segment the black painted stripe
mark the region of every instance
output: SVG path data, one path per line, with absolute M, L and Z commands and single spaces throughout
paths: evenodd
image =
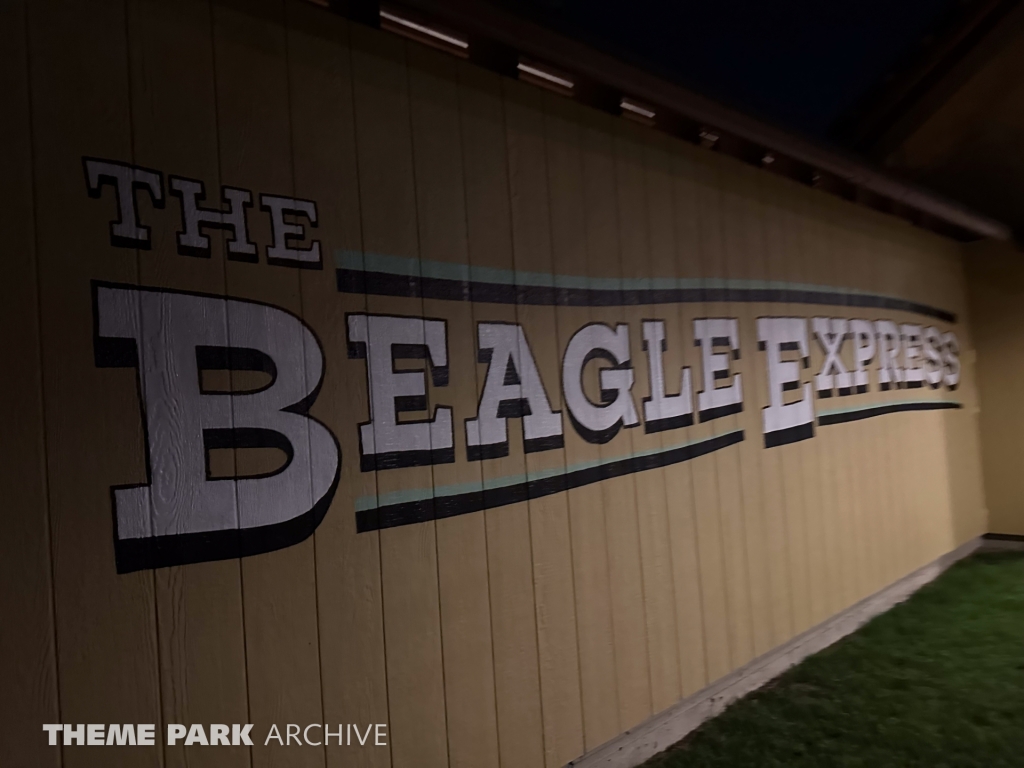
M 337 291 L 348 293 L 424 298 L 485 303 L 576 306 L 620 306 L 683 303 L 712 303 L 716 302 L 809 304 L 886 309 L 909 312 L 951 323 L 957 322 L 955 313 L 920 303 L 891 297 L 838 291 L 777 288 L 696 288 L 627 290 L 570 288 L 550 286 L 532 286 L 481 282 L 336 268 Z
M 962 404 L 945 401 L 936 401 L 925 403 L 920 402 L 910 403 L 894 403 L 847 412 L 822 415 L 818 417 L 818 425 L 822 426 L 843 423 L 904 411 L 915 411 L 953 409 L 962 409 Z
M 764 436 L 764 442 L 765 448 L 770 448 L 790 444 L 808 439 L 814 438 L 814 427 L 812 423 L 808 423 L 766 433 Z
M 503 487 L 386 505 L 375 509 L 361 510 L 356 513 L 357 532 L 366 532 L 450 517 L 508 505 L 534 498 L 538 498 L 614 478 L 676 464 L 699 457 L 741 442 L 744 438 L 743 431 L 736 431 L 699 442 L 649 455 L 628 457 L 597 466 L 567 472 L 555 476 L 526 481 Z

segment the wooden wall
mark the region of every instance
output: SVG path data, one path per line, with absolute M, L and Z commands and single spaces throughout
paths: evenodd
M 869 150 L 876 160 L 900 175 L 956 200 L 1007 225 L 1016 233 L 1024 227 L 1019 140 L 1024 99 L 1024 44 L 1024 8 L 1008 8 L 1004 16 L 958 57 L 950 56 L 918 97 L 886 126 L 886 131 Z
M 971 245 L 964 253 L 978 357 L 978 387 L 984 405 L 979 418 L 986 498 L 989 514 L 989 531 L 1000 534 L 1024 535 L 1024 480 L 1020 472 L 1020 460 L 1024 447 L 1018 429 L 1024 422 L 1024 411 L 1018 402 L 1021 383 L 1024 379 L 1024 316 L 1022 310 L 1024 295 L 1024 271 L 1018 246 L 1001 243 Z
M 0 541 L 0 764 L 43 766 L 341 766 L 557 768 L 986 529 L 975 414 L 976 393 L 959 245 L 392 35 L 356 25 L 298 0 L 12 0 L 1 5 L 2 203 L 6 253 L 0 314 L 6 347 L 2 473 L 7 527 Z M 255 556 L 120 573 L 115 568 L 110 487 L 146 481 L 146 438 L 133 369 L 95 366 L 92 280 L 207 293 L 265 302 L 300 316 L 322 344 L 328 372 L 311 412 L 341 443 L 341 477 L 333 502 L 314 535 L 292 546 Z M 878 318 L 935 325 L 958 336 L 963 366 L 959 389 L 879 391 L 873 366 L 869 393 L 814 402 L 817 409 L 954 400 L 960 409 L 904 411 L 816 428 L 815 438 L 765 449 L 760 416 L 770 397 L 756 318 L 766 316 Z M 692 321 L 708 317 L 738 318 L 743 412 L 671 431 L 624 430 L 604 445 L 586 441 L 569 423 L 560 383 L 562 353 L 575 330 L 591 322 L 629 323 L 636 409 L 650 389 L 640 321 L 664 318 L 666 389 L 678 393 L 680 366 L 691 366 L 695 397 L 703 383 Z M 179 255 L 174 242 L 182 221 L 173 196 L 161 210 L 139 193 L 139 214 L 151 228 L 150 250 L 112 247 L 107 228 L 116 214 L 110 186 L 98 200 L 87 196 L 81 158 L 105 158 L 204 181 L 210 203 L 223 185 L 317 201 L 324 269 L 302 270 L 266 263 L 269 220 L 256 203 L 248 215 L 257 263 L 226 259 L 223 236 L 214 232 L 210 259 Z M 346 315 L 363 312 L 446 319 L 450 383 L 429 388 L 428 401 L 454 407 L 455 462 L 362 472 L 357 425 L 368 420 L 366 362 L 347 355 Z M 467 462 L 463 421 L 474 417 L 488 365 L 475 362 L 477 322 L 521 323 L 553 409 L 563 413 L 564 446 L 525 454 L 519 419 L 510 419 L 508 456 Z M 411 489 L 492 488 L 514 475 L 538 476 L 650 454 L 741 430 L 747 439 L 703 456 L 477 512 L 357 533 L 355 509 Z M 270 723 L 389 723 L 388 748 L 46 747 L 41 723 L 255 723 L 261 737 Z M 472 275 L 561 276 L 624 296 L 617 304 L 470 301 L 338 291 L 335 258 L 382 264 L 389 256 Z M 867 293 L 954 312 L 955 321 L 857 303 Z M 667 282 L 698 287 L 696 301 L 630 300 Z M 808 332 L 811 358 L 804 383 L 821 368 L 823 350 Z M 850 302 L 807 303 L 822 287 Z

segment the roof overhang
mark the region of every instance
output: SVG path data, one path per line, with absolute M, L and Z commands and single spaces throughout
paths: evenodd
M 920 187 L 899 180 L 861 160 L 749 116 L 550 29 L 479 0 L 403 0 L 401 5 L 386 4 L 386 28 L 443 48 L 501 74 L 546 83 L 528 70 L 548 68 L 554 77 L 548 84 L 556 91 L 605 111 L 637 117 L 630 104 L 654 113 L 654 117 L 641 115 L 642 121 L 680 137 L 710 147 L 858 203 L 908 220 L 917 225 L 963 241 L 987 238 L 1010 240 L 1012 231 L 1006 225 Z M 374 0 L 328 0 L 327 6 L 355 21 L 381 27 L 381 6 Z M 412 25 L 394 24 L 394 17 L 410 21 Z M 458 45 L 445 45 L 445 36 L 459 41 Z M 558 84 L 559 78 L 571 81 L 570 89 Z M 437 30 L 443 36 L 431 39 L 430 30 Z M 529 62 L 524 74 L 521 63 Z

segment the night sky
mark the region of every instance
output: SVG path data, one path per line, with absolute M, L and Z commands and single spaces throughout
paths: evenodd
M 827 137 L 829 126 L 885 75 L 915 50 L 918 44 L 956 4 L 956 0 L 719 0 L 667 2 L 660 0 L 500 0 L 506 8 L 750 114 L 815 137 Z

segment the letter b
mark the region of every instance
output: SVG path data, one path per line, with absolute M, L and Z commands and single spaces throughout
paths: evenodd
M 148 484 L 113 488 L 117 572 L 245 556 L 287 547 L 309 537 L 322 519 L 339 481 L 340 451 L 336 440 L 327 428 L 307 415 L 322 382 L 324 363 L 322 351 L 312 332 L 295 316 L 268 305 L 220 297 L 98 283 L 94 284 L 96 364 L 101 367 L 136 367 L 146 434 Z M 269 473 L 248 477 L 211 477 L 209 455 L 217 448 L 277 448 L 285 457 L 284 465 Z M 270 376 L 270 384 L 241 391 L 220 391 L 204 387 L 204 372 L 214 370 L 261 372 Z

